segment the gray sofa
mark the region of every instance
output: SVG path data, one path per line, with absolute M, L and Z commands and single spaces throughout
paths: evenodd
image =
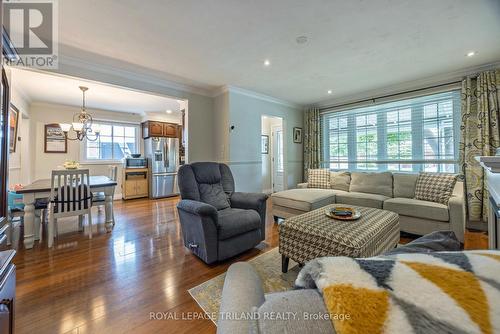
M 234 180 L 228 165 L 211 162 L 200 162 L 182 166 L 178 172 L 178 178 L 179 188 L 182 200 L 177 205 L 185 246 L 201 259 L 208 264 L 227 259 L 252 248 L 265 239 L 266 203 L 267 195 L 258 193 L 247 193 L 235 192 Z
M 421 235 L 440 230 L 449 230 L 454 232 L 459 240 L 463 242 L 466 218 L 463 182 L 457 182 L 448 205 L 414 199 L 415 189 L 418 173 L 397 173 L 385 172 L 381 173 L 341 172 L 331 172 L 331 189 L 308 188 L 308 183 L 299 184 L 298 188 L 275 193 L 271 197 L 273 206 L 272 211 L 275 218 L 287 218 L 297 215 L 334 203 L 380 208 L 398 213 L 400 217 L 399 221 L 401 231 Z
M 219 334 L 246 334 L 250 333 L 273 334 L 283 333 L 292 334 L 306 333 L 323 334 L 331 334 L 335 332 L 330 320 L 324 317 L 328 314 L 323 299 L 316 289 L 304 289 L 268 294 L 264 294 L 261 280 L 254 269 L 249 263 L 239 262 L 230 266 L 226 275 L 222 295 L 217 332 Z M 388 255 L 402 253 L 425 253 L 437 251 L 459 251 L 461 245 L 452 232 L 435 232 L 417 239 L 407 245 L 391 250 L 383 255 Z M 282 315 L 285 319 L 277 318 Z

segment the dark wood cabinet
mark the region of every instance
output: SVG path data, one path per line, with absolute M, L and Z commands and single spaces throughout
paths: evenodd
M 178 124 L 170 123 L 155 121 L 147 121 L 142 123 L 142 131 L 144 139 L 151 137 L 163 137 L 178 138 L 178 130 L 179 126 Z
M 1 94 L 0 98 L 1 102 L 0 119 L 0 249 L 3 248 L 2 245 L 6 236 L 7 212 L 7 199 L 8 157 L 9 152 L 8 141 L 8 128 L 9 86 L 4 68 L 1 68 L 1 81 L 0 90 Z
M 148 122 L 148 127 L 150 135 L 151 136 L 163 136 L 164 131 L 163 130 L 163 124 L 160 122 Z
M 163 125 L 163 132 L 165 137 L 171 137 L 176 138 L 177 136 L 177 129 L 178 125 L 177 124 L 165 123 Z
M 10 334 L 14 333 L 15 292 L 16 284 L 16 269 L 12 261 L 15 254 L 15 250 L 9 250 L 7 251 L 0 252 L 0 333 Z

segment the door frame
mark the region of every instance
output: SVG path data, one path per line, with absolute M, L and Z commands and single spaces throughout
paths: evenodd
M 262 114 L 261 119 L 265 117 L 269 119 L 279 119 L 281 122 L 283 145 L 283 190 L 288 190 L 288 182 L 287 184 L 288 177 L 287 166 L 288 168 L 287 151 L 287 136 L 288 134 L 285 117 L 281 116 Z M 271 126 L 270 131 L 269 149 L 270 161 L 271 159 L 270 174 L 271 184 L 270 186 L 271 192 L 274 192 L 274 164 L 273 160 L 274 152 L 274 139 L 273 126 Z M 261 135 L 263 132 L 261 127 L 261 129 Z

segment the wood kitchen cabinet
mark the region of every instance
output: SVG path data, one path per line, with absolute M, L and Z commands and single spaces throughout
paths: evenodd
M 135 169 L 132 168 L 128 169 L 124 169 L 123 173 L 122 186 L 122 199 L 131 199 L 147 197 L 149 196 L 149 182 L 148 184 L 149 170 L 147 169 L 137 168 Z
M 164 123 L 163 132 L 164 130 L 164 136 L 167 137 L 176 138 L 177 136 L 178 125 L 176 124 L 168 123 Z
M 142 131 L 144 139 L 151 137 L 161 137 L 178 138 L 178 130 L 179 124 L 170 123 L 155 121 L 147 121 L 142 123 Z

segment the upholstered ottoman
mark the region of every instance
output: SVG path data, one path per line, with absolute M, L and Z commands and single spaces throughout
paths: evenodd
M 279 251 L 282 256 L 282 271 L 287 273 L 289 258 L 301 264 L 318 257 L 331 256 L 366 257 L 375 256 L 393 248 L 398 244 L 400 238 L 399 217 L 396 213 L 380 209 L 352 206 L 361 212 L 361 216 L 358 220 L 350 221 L 335 220 L 325 215 L 325 210 L 337 206 L 346 206 L 341 204 L 333 204 L 285 220 L 279 227 Z
M 306 188 L 304 189 L 292 189 L 278 192 L 271 195 L 272 207 L 272 212 L 275 219 L 280 218 L 287 218 L 302 214 L 321 207 L 334 203 L 336 194 L 335 190 L 331 189 Z

